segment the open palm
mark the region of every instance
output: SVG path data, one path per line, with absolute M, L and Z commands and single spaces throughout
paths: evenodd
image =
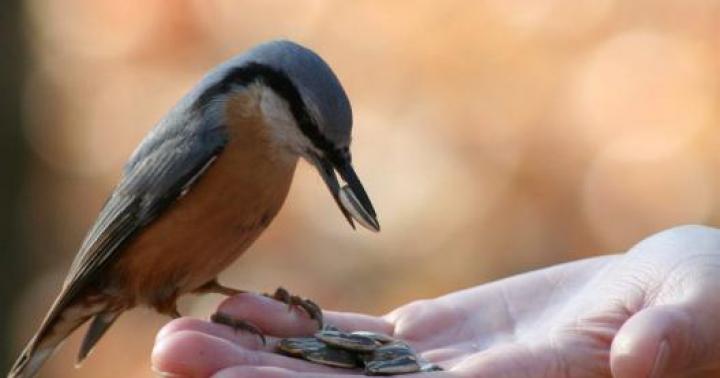
M 367 330 L 385 333 L 408 342 L 426 359 L 443 367 L 446 371 L 421 374 L 430 377 L 605 377 L 715 376 L 720 370 L 720 322 L 716 321 L 720 308 L 720 240 L 720 231 L 699 226 L 688 226 L 669 230 L 648 238 L 623 255 L 606 256 L 564 264 L 516 276 L 433 299 L 414 302 L 403 306 L 382 317 L 338 312 L 325 312 L 326 321 L 347 330 Z M 300 311 L 288 312 L 283 304 L 258 295 L 242 294 L 229 299 L 220 306 L 220 311 L 253 322 L 270 336 L 267 346 L 262 346 L 257 337 L 202 320 L 185 318 L 171 322 L 159 333 L 153 355 L 153 368 L 166 375 L 189 377 L 337 377 L 360 374 L 355 371 L 330 368 L 276 354 L 272 351 L 277 337 L 311 335 L 317 326 Z

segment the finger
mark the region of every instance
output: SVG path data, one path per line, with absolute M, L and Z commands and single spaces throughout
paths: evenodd
M 614 376 L 621 378 L 643 376 L 660 377 L 673 372 L 681 372 L 698 371 L 716 364 L 718 351 L 712 347 L 717 330 L 716 321 L 710 317 L 705 317 L 701 310 L 690 311 L 679 305 L 667 305 L 645 309 L 632 316 L 621 328 L 613 341 L 611 349 L 611 368 Z
M 287 305 L 273 299 L 257 294 L 243 293 L 226 299 L 219 307 L 218 311 L 233 317 L 250 321 L 269 335 L 280 337 L 293 337 L 310 335 L 317 331 L 317 322 L 309 317 L 302 309 L 292 308 L 289 312 Z M 325 322 L 347 330 L 364 330 L 383 333 L 392 334 L 392 325 L 381 318 L 360 314 L 333 312 L 323 312 Z
M 272 367 L 237 366 L 222 370 L 211 377 L 214 378 L 287 378 L 298 377 L 303 378 L 320 377 L 325 378 L 346 377 L 350 374 L 331 374 L 311 373 L 299 372 L 281 368 Z
M 259 336 L 251 333 L 240 330 L 236 330 L 228 326 L 194 318 L 185 317 L 173 320 L 161 328 L 156 337 L 155 341 L 156 343 L 164 338 L 179 332 L 191 331 L 203 333 L 222 338 L 242 346 L 247 349 L 263 349 L 262 341 Z M 265 345 L 265 350 L 269 347 Z
M 176 319 L 163 326 L 157 335 L 155 342 L 157 343 L 162 339 L 179 332 L 198 332 L 221 338 L 250 350 L 264 351 L 273 352 L 277 351 L 278 338 L 265 336 L 266 343 L 264 345 L 262 340 L 258 335 L 242 330 L 237 330 L 229 326 L 194 318 L 185 317 L 185 318 Z
M 258 294 L 246 293 L 242 293 L 228 298 L 221 303 L 216 311 L 234 318 L 248 321 L 256 325 L 266 334 L 275 336 L 286 337 L 309 335 L 313 333 L 317 330 L 317 322 L 313 320 L 302 310 L 293 306 L 289 307 L 285 304 L 273 299 Z
M 251 350 L 246 349 L 227 340 L 204 333 L 188 331 L 170 333 L 155 344 L 152 354 L 152 365 L 154 371 L 170 376 L 189 377 L 208 377 L 220 370 L 239 365 L 252 366 L 274 366 L 290 370 L 320 373 L 332 373 L 336 369 L 263 351 Z
M 567 376 L 582 377 L 586 375 L 568 374 L 570 368 L 564 364 L 552 347 L 544 346 L 538 346 L 534 348 L 520 344 L 510 343 L 460 358 L 456 361 L 447 362 L 442 366 L 452 365 L 451 373 L 455 377 L 478 378 L 508 378 L 555 377 Z
M 321 373 L 299 372 L 281 368 L 271 367 L 255 367 L 239 366 L 223 370 L 212 376 L 212 378 L 293 378 L 297 377 L 302 378 L 345 378 L 358 375 L 358 371 L 347 371 L 336 373 Z M 458 377 L 447 372 L 433 372 L 431 373 L 423 373 L 402 375 L 403 378 L 448 378 L 452 377 L 456 378 Z
M 267 303 L 267 298 L 263 297 L 243 294 L 233 299 L 232 303 L 220 308 L 223 312 L 231 316 L 247 320 L 259 325 L 263 332 L 286 337 L 303 333 L 309 326 L 314 333 L 316 326 L 315 322 L 304 317 L 289 314 L 286 307 L 282 305 L 278 307 L 273 303 Z M 263 346 L 261 340 L 257 335 L 230 327 L 194 318 L 185 317 L 168 322 L 156 335 L 156 342 L 175 333 L 189 331 L 204 333 L 221 338 L 242 346 L 247 349 L 258 350 L 274 351 L 278 340 L 273 337 L 267 337 L 267 344 Z M 388 334 L 392 334 L 392 326 L 376 317 L 360 314 L 338 313 L 328 313 L 327 317 L 328 321 L 348 330 L 366 330 Z M 255 319 L 257 313 L 264 311 L 263 317 Z M 254 306 L 261 311 L 247 310 Z M 269 311 L 262 306 L 270 307 Z M 305 323 L 297 325 L 293 323 Z

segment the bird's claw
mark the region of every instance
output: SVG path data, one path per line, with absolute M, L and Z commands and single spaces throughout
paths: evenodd
M 287 304 L 289 312 L 294 307 L 298 307 L 303 309 L 308 314 L 310 318 L 317 321 L 319 330 L 323 328 L 323 319 L 322 308 L 314 302 L 312 300 L 306 299 L 296 295 L 291 295 L 287 290 L 282 287 L 278 287 L 274 294 L 262 294 L 265 296 Z
M 211 322 L 228 326 L 232 328 L 236 331 L 241 330 L 250 333 L 259 337 L 264 347 L 267 344 L 266 339 L 260 328 L 254 324 L 246 320 L 233 318 L 233 317 L 226 314 L 219 312 L 215 312 L 210 318 Z

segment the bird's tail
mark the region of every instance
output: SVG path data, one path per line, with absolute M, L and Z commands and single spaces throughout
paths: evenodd
M 88 320 L 94 316 L 94 320 L 84 339 L 78 359 L 78 364 L 87 356 L 95 344 L 114 321 L 120 315 L 121 311 L 113 312 L 103 312 L 101 307 L 79 304 L 68 306 L 61 306 L 56 302 L 37 332 L 27 345 L 9 372 L 7 378 L 31 378 L 35 376 L 42 365 L 71 333 Z

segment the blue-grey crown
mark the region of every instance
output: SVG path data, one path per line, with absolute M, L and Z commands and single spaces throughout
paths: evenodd
M 348 145 L 352 124 L 352 112 L 349 100 L 342 86 L 334 73 L 325 61 L 314 52 L 294 42 L 282 40 L 265 43 L 254 48 L 244 54 L 244 61 L 261 63 L 285 73 L 295 85 L 304 99 L 311 103 L 305 105 L 314 107 L 318 110 L 317 119 L 318 126 L 326 137 L 339 144 Z
M 352 124 L 352 110 L 347 96 L 338 79 L 325 61 L 312 51 L 294 42 L 283 40 L 278 40 L 259 45 L 227 61 L 208 74 L 204 81 L 209 86 L 196 89 L 199 91 L 195 106 L 204 106 L 222 93 L 226 93 L 238 85 L 247 85 L 253 82 L 259 81 L 268 86 L 287 102 L 293 115 L 302 131 L 319 150 L 328 152 L 349 147 Z

